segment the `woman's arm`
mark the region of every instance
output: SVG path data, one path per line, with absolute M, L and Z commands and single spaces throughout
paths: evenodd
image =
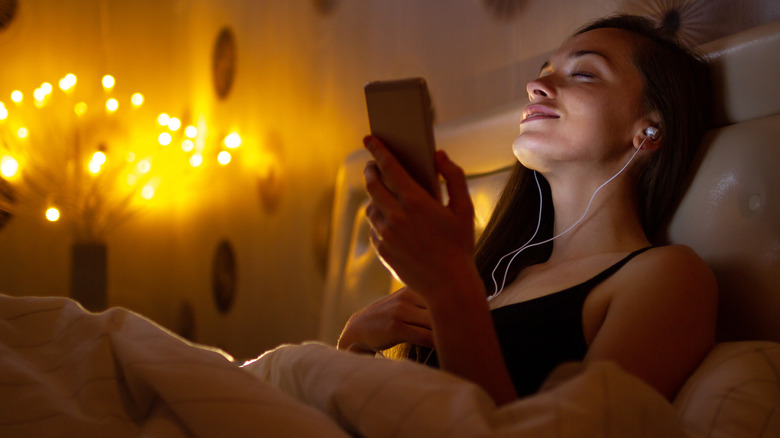
M 437 152 L 436 165 L 446 182 L 449 199 L 447 205 L 442 205 L 415 183 L 385 147 L 374 137 L 366 137 L 365 144 L 376 160 L 366 167 L 365 174 L 366 187 L 372 200 L 366 211 L 371 227 L 371 240 L 379 256 L 398 276 L 404 283 L 423 297 L 430 312 L 437 354 L 442 368 L 480 384 L 499 404 L 515 399 L 516 394 L 504 362 L 487 303 L 485 290 L 473 261 L 474 239 L 474 212 L 463 171 L 441 151 Z
M 656 248 L 646 252 L 617 272 L 609 281 L 614 291 L 605 317 L 588 350 L 586 361 L 611 360 L 642 379 L 671 400 L 681 386 L 714 344 L 717 307 L 717 288 L 714 276 L 708 266 L 688 247 L 676 245 Z

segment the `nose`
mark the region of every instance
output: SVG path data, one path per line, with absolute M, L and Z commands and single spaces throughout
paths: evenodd
M 555 99 L 555 91 L 553 86 L 549 83 L 551 74 L 547 76 L 540 77 L 529 82 L 526 87 L 529 99 L 529 101 L 533 101 L 537 98 L 542 98 Z

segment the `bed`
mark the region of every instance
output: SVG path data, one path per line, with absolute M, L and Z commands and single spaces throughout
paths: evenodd
M 774 167 L 780 160 L 780 22 L 774 22 L 710 43 L 703 48 L 713 62 L 717 96 L 717 123 L 708 134 L 698 170 L 668 230 L 668 241 L 690 245 L 714 268 L 721 290 L 719 342 L 671 403 L 612 363 L 570 364 L 555 371 L 541 392 L 497 408 L 478 386 L 449 374 L 412 363 L 340 352 L 331 347 L 350 313 L 393 290 L 392 279 L 370 250 L 362 211 L 367 199 L 362 187 L 362 169 L 367 155 L 359 151 L 348 157 L 339 175 L 320 341 L 277 348 L 246 364 L 237 364 L 223 352 L 186 342 L 135 313 L 117 308 L 94 315 L 67 298 L 15 298 L 0 295 L 0 436 L 214 436 L 245 435 L 342 437 L 347 436 L 453 436 L 476 437 L 527 436 L 780 437 L 780 209 L 777 191 L 780 181 Z M 437 126 L 437 143 L 465 166 L 478 213 L 477 226 L 482 225 L 513 161 L 510 148 L 521 109 L 520 102 Z

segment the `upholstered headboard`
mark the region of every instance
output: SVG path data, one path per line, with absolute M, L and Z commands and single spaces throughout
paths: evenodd
M 707 261 L 715 272 L 720 288 L 719 336 L 721 340 L 752 339 L 780 340 L 780 174 L 776 169 L 780 164 L 780 20 L 714 41 L 700 48 L 711 59 L 716 98 L 716 124 L 706 135 L 702 157 L 693 181 L 674 216 L 668 230 L 669 242 L 689 245 Z M 363 211 L 367 198 L 363 186 L 362 171 L 368 156 L 362 149 L 350 155 L 343 164 L 338 177 L 320 336 L 323 341 L 334 344 L 344 324 L 352 313 L 391 291 L 391 277 L 375 256 L 369 242 Z M 511 151 L 524 101 L 436 126 L 436 144 L 466 169 L 477 213 L 477 227 L 483 225 L 515 159 Z

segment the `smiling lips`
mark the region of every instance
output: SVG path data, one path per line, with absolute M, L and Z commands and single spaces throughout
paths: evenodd
M 551 109 L 542 105 L 531 105 L 527 107 L 523 112 L 521 124 L 530 121 L 534 120 L 547 119 L 555 119 L 560 117 Z

